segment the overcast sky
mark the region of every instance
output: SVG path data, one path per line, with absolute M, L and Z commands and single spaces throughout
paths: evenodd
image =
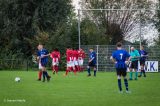
M 78 2 L 80 1 L 78 0 L 73 0 L 73 4 L 75 7 L 75 9 L 78 9 L 79 7 Z

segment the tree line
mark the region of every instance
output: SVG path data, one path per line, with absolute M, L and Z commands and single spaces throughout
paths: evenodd
M 55 48 L 59 48 L 63 53 L 65 50 L 65 48 L 69 46 L 74 48 L 78 48 L 78 27 L 77 29 L 78 24 L 77 15 L 73 6 L 72 5 L 72 0 L 1 0 L 0 3 L 0 51 L 1 49 L 0 55 L 0 59 L 26 58 L 30 56 L 35 53 L 36 47 L 39 43 L 44 44 L 47 49 L 51 51 Z M 119 41 L 124 42 L 126 38 L 134 37 L 131 33 L 137 33 L 136 28 L 139 23 L 138 13 L 134 11 L 123 11 L 119 12 L 115 11 L 82 11 L 81 14 L 81 43 L 84 45 L 96 45 L 94 44 L 103 45 L 114 44 Z M 80 1 L 80 7 L 83 9 L 88 9 L 99 8 L 103 9 L 108 8 L 108 9 L 139 8 L 152 8 L 152 2 L 147 0 L 131 0 L 133 1 L 123 0 L 118 1 L 116 0 L 90 0 L 86 2 L 84 1 Z M 154 11 L 144 11 L 142 15 L 142 25 L 147 24 L 145 19 L 153 18 Z M 159 11 L 157 11 L 155 16 L 157 20 L 154 20 L 156 27 L 160 33 L 159 26 L 160 21 Z M 156 43 L 160 46 L 160 39 L 156 39 Z M 137 35 L 135 34 L 135 40 Z

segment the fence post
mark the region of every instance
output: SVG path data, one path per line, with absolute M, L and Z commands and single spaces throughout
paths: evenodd
M 99 47 L 98 49 L 99 45 L 95 45 L 97 46 L 97 57 L 96 55 L 97 59 L 97 72 L 98 70 L 99 66 L 98 68 L 99 63 L 98 59 L 99 53 Z
M 128 45 L 129 49 L 128 48 L 129 51 L 129 55 L 130 53 L 131 49 L 130 51 L 131 45 Z

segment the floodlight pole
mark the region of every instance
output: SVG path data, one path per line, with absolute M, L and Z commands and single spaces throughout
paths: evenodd
M 79 46 L 79 50 L 81 47 L 81 39 L 80 26 L 80 9 L 78 9 L 78 36 Z

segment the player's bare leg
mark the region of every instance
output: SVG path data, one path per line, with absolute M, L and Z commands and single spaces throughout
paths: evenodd
M 52 73 L 55 74 L 55 65 L 53 65 L 52 68 Z

